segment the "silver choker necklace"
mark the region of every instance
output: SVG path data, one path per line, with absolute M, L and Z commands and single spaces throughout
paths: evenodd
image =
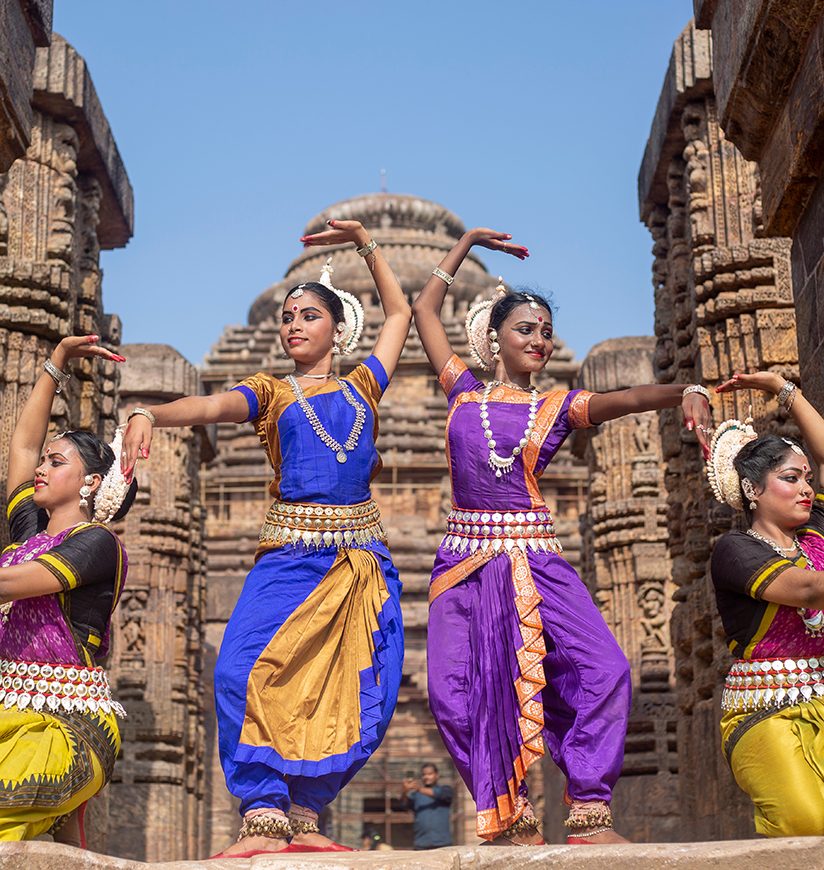
M 312 379 L 319 379 L 317 380 L 328 378 L 332 376 L 332 371 L 324 374 L 313 374 L 298 372 L 296 369 L 291 376 L 296 377 L 300 377 Z
M 797 537 L 794 537 L 792 544 L 788 547 L 782 547 L 773 540 L 762 535 L 751 528 L 747 530 L 747 534 L 756 539 L 772 547 L 780 556 L 797 550 L 803 552 Z

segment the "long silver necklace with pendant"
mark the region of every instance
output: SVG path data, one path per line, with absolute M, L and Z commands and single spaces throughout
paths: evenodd
M 792 546 L 784 548 L 772 540 L 756 532 L 751 528 L 747 530 L 747 534 L 771 547 L 780 557 L 787 558 L 787 554 L 797 550 L 805 557 L 805 569 L 811 571 L 815 569 L 809 556 L 803 548 L 798 538 L 794 536 Z M 807 617 L 807 609 L 799 606 L 796 610 L 804 623 L 806 632 L 810 636 L 817 637 L 824 634 L 824 611 L 814 610 L 815 616 Z
M 285 379 L 290 386 L 300 407 L 314 431 L 321 441 L 336 454 L 336 458 L 339 463 L 345 463 L 348 458 L 347 454 L 356 448 L 364 424 L 366 413 L 364 406 L 357 401 L 352 394 L 348 384 L 340 378 L 334 379 L 340 388 L 347 403 L 355 409 L 355 419 L 347 440 L 342 444 L 335 439 L 326 431 L 316 413 L 308 401 L 300 385 L 293 375 L 288 375 Z
M 530 403 L 528 421 L 522 437 L 509 457 L 504 457 L 496 452 L 497 443 L 494 437 L 489 419 L 488 403 L 493 387 L 505 384 L 499 381 L 490 381 L 483 392 L 480 407 L 480 418 L 484 436 L 487 442 L 489 451 L 488 464 L 495 472 L 496 478 L 501 478 L 503 474 L 509 473 L 513 468 L 516 458 L 528 443 L 535 426 L 537 412 L 538 392 L 536 388 L 530 388 Z

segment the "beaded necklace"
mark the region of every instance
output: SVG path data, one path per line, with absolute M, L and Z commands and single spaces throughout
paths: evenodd
M 285 379 L 290 386 L 300 407 L 316 434 L 324 444 L 336 454 L 336 458 L 339 463 L 347 462 L 347 453 L 353 451 L 357 445 L 364 424 L 366 413 L 365 408 L 354 398 L 348 385 L 342 378 L 334 378 L 340 389 L 347 403 L 355 409 L 355 419 L 350 434 L 342 445 L 326 431 L 316 413 L 306 398 L 302 388 L 293 375 L 288 375 Z
M 493 380 L 488 383 L 485 387 L 480 405 L 480 418 L 484 436 L 487 440 L 489 451 L 488 464 L 495 472 L 496 478 L 501 478 L 503 474 L 508 473 L 512 470 L 516 458 L 528 443 L 535 426 L 537 413 L 538 391 L 535 387 L 530 388 L 530 402 L 528 422 L 523 435 L 509 457 L 503 457 L 495 451 L 497 443 L 494 438 L 489 419 L 488 402 L 493 387 L 507 385 L 502 382 Z
M 797 536 L 793 536 L 793 544 L 789 547 L 783 548 L 774 541 L 758 533 L 751 528 L 746 530 L 748 535 L 771 547 L 780 556 L 786 559 L 786 554 L 796 550 L 805 558 L 805 570 L 815 571 L 815 569 L 809 556 L 802 546 Z M 811 610 L 801 607 L 795 609 L 805 625 L 805 630 L 808 635 L 815 637 L 821 636 L 824 632 L 824 611 L 818 610 Z

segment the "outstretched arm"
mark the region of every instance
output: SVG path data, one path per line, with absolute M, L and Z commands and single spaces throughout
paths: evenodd
M 19 486 L 32 480 L 39 462 L 49 424 L 49 418 L 58 383 L 45 370 L 39 377 L 21 411 L 10 442 L 9 451 L 7 487 L 7 498 Z M 97 356 L 104 359 L 122 363 L 126 359 L 98 345 L 99 336 L 95 335 L 73 337 L 66 337 L 55 348 L 50 358 L 52 364 L 62 372 L 71 359 Z
M 385 315 L 385 320 L 372 353 L 379 359 L 388 377 L 392 377 L 408 334 L 411 321 L 411 309 L 393 272 L 378 246 L 364 257 L 373 278 Z M 352 241 L 359 249 L 371 244 L 370 234 L 359 221 L 330 220 L 326 222 L 331 229 L 319 233 L 303 236 L 301 240 L 305 246 L 318 246 L 337 245 Z
M 150 410 L 155 419 L 154 426 L 165 428 L 176 428 L 224 422 L 243 423 L 247 418 L 249 410 L 245 396 L 240 391 L 233 390 L 211 396 L 192 396 L 179 399 L 169 403 L 151 406 Z M 152 439 L 153 425 L 145 415 L 137 414 L 129 420 L 123 440 L 123 447 L 120 459 L 122 472 L 127 480 L 131 482 L 137 458 L 148 459 Z
M 454 352 L 451 346 L 441 320 L 441 310 L 449 285 L 446 281 L 433 273 L 414 302 L 412 308 L 418 333 L 433 370 L 438 375 Z M 456 244 L 439 263 L 438 268 L 450 277 L 454 277 L 472 247 L 476 245 L 510 254 L 522 260 L 530 255 L 526 247 L 510 243 L 511 235 L 486 228 L 476 228 L 466 232 Z
M 811 455 L 811 459 L 819 466 L 819 482 L 824 485 L 824 420 L 819 413 L 803 395 L 800 389 L 796 388 L 792 395 L 789 413 L 797 425 L 805 446 Z M 788 382 L 783 377 L 773 372 L 759 372 L 751 374 L 737 374 L 716 388 L 717 393 L 732 392 L 749 389 L 762 390 L 772 395 L 778 395 Z
M 790 567 L 779 574 L 768 586 L 763 593 L 763 599 L 770 602 L 787 606 L 814 609 L 824 609 L 824 571 L 811 571 L 804 568 Z
M 663 385 L 647 385 L 593 395 L 589 407 L 591 423 L 598 424 L 630 414 L 682 406 L 686 428 L 690 431 L 694 430 L 706 457 L 708 449 L 708 440 L 707 433 L 711 426 L 711 411 L 708 400 L 700 393 L 692 392 L 685 394 L 686 384 L 667 384 Z

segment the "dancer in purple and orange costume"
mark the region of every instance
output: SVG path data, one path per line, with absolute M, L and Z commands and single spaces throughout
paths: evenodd
M 627 842 L 614 831 L 609 802 L 621 769 L 631 694 L 629 665 L 579 576 L 562 556 L 550 513 L 537 482 L 570 432 L 625 415 L 682 405 L 688 428 L 694 428 L 704 448 L 710 415 L 707 391 L 702 386 L 648 385 L 598 395 L 581 390 L 537 392 L 530 380 L 545 368 L 553 349 L 552 312 L 547 302 L 535 293 L 509 293 L 500 285 L 493 298 L 472 308 L 466 318 L 470 349 L 481 367 L 494 371 L 494 380 L 484 385 L 454 354 L 439 316 L 448 285 L 472 246 L 478 245 L 525 259 L 528 249 L 510 242 L 511 236 L 484 228 L 468 231 L 437 267 L 413 306 L 418 333 L 448 399 L 447 448 L 453 507 L 434 566 L 429 595 L 428 665 L 430 706 L 446 746 L 477 805 L 477 835 L 498 845 L 542 843 L 525 783 L 527 769 L 544 754 L 544 741 L 567 780 L 569 843 Z

